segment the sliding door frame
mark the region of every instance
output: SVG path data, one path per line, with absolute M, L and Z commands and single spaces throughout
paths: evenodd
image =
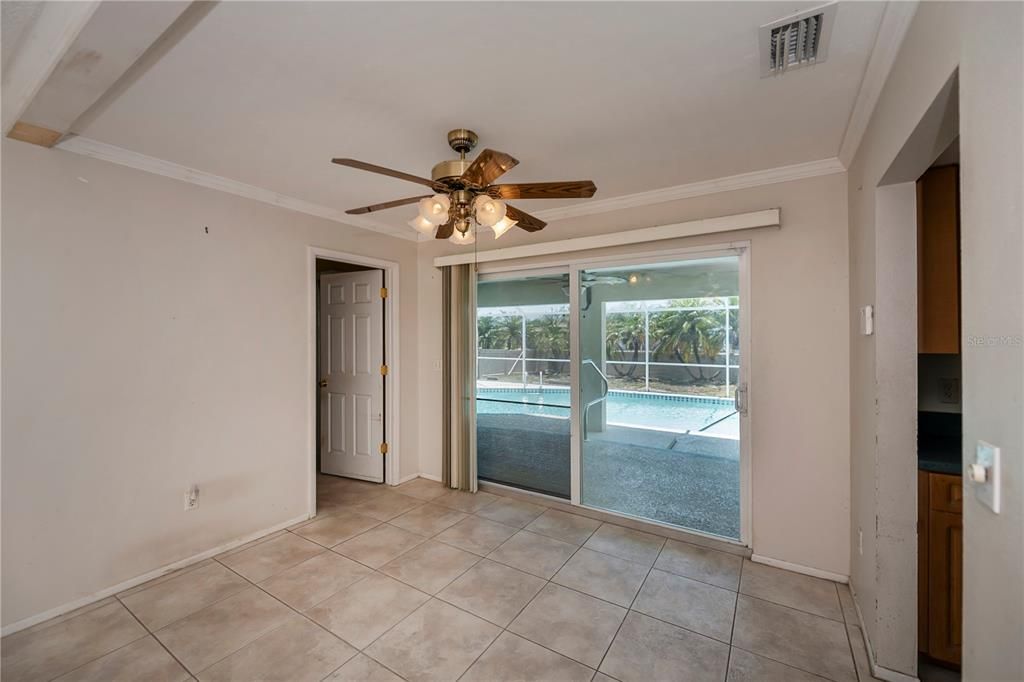
M 752 546 L 752 524 L 751 399 L 751 335 L 750 240 L 743 240 L 709 245 L 606 256 L 584 256 L 540 264 L 497 262 L 480 264 L 478 271 L 480 278 L 508 273 L 509 278 L 542 274 L 569 273 L 570 343 L 570 441 L 571 505 L 587 509 L 748 547 Z M 740 417 L 740 536 L 738 540 L 611 510 L 585 505 L 581 500 L 582 439 L 580 409 L 579 334 L 580 272 L 592 268 L 641 265 L 706 259 L 723 256 L 739 257 L 739 284 L 740 368 L 736 386 L 744 385 L 747 414 Z M 551 496 L 560 503 L 566 500 Z

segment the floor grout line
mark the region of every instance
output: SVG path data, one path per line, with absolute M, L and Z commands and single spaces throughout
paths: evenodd
M 187 673 L 194 678 L 194 673 L 157 637 L 154 631 L 150 630 L 132 610 L 125 604 L 121 601 L 120 597 L 114 597 L 121 605 L 140 625 L 148 634 L 148 636 L 152 637 L 181 667 Z
M 731 647 L 760 658 L 763 658 L 788 668 L 790 668 L 821 679 L 831 681 L 832 678 L 825 677 L 823 674 L 805 669 L 784 661 L 779 660 L 768 655 L 739 646 L 734 645 Z
M 600 668 L 603 664 L 608 654 L 615 642 L 625 621 L 629 616 L 630 612 L 641 613 L 638 611 L 634 611 L 633 607 L 637 599 L 645 586 L 666 543 L 663 542 L 654 561 L 648 569 L 645 576 L 627 608 L 626 612 L 615 633 L 605 650 L 599 663 L 596 669 L 600 672 Z
M 737 590 L 734 601 L 733 612 L 732 627 L 730 628 L 729 649 L 726 663 L 725 680 L 727 682 L 729 675 L 729 670 L 731 663 L 732 654 L 736 623 L 738 618 L 738 608 L 739 590 L 742 584 L 742 575 L 744 564 L 742 561 L 740 565 L 740 570 L 737 582 Z
M 861 674 L 857 665 L 856 656 L 854 651 L 852 639 L 850 635 L 850 624 L 846 618 L 846 613 L 842 603 L 842 598 L 840 595 L 839 585 L 836 583 L 836 596 L 840 603 L 840 609 L 843 621 L 844 630 L 850 654 L 854 669 L 854 674 L 857 680 L 861 680 Z
M 146 633 L 138 637 L 117 647 L 88 660 L 83 662 L 68 670 L 63 671 L 51 678 L 46 678 L 51 682 L 93 663 L 101 659 L 136 643 L 153 635 L 142 625 Z M 190 673 L 186 667 L 185 671 Z
M 250 583 L 251 585 L 272 598 L 293 612 L 346 645 L 360 653 L 361 650 L 337 635 L 315 620 L 285 602 L 262 587 L 258 583 L 254 583 L 243 575 L 239 574 L 228 566 L 224 567 Z M 216 665 L 227 658 L 237 653 L 247 646 L 258 640 L 264 636 L 271 633 L 287 624 L 282 623 L 267 630 L 220 659 L 219 659 L 202 670 L 204 671 Z M 347 663 L 354 655 L 344 662 Z M 348 586 L 356 584 L 358 580 Z M 269 579 L 275 576 L 268 576 Z M 281 572 L 274 575 L 280 575 Z
M 818 618 L 842 625 L 845 627 L 846 623 L 823 615 L 802 609 L 786 604 L 779 603 L 766 598 L 751 594 L 742 592 L 738 592 L 739 595 L 750 599 L 754 599 L 775 606 Z

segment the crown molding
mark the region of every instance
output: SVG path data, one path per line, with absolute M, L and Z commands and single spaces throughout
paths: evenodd
M 691 198 L 723 192 L 739 190 L 778 183 L 844 172 L 846 168 L 837 157 L 784 166 L 648 191 L 533 212 L 536 216 L 550 222 L 561 219 L 598 214 Z M 435 240 L 432 235 L 418 235 L 418 241 L 425 242 Z
M 386 235 L 412 241 L 432 241 L 433 237 L 395 228 L 372 220 L 346 214 L 340 210 L 316 204 L 227 178 L 191 168 L 81 136 L 71 135 L 61 140 L 54 148 L 78 154 L 239 196 Z M 537 216 L 548 221 L 604 213 L 724 192 L 844 172 L 847 168 L 835 157 L 827 159 L 790 165 L 632 194 L 535 212 Z
M 835 158 L 784 166 L 642 192 L 539 211 L 534 215 L 547 221 L 597 214 L 652 205 L 723 192 L 731 191 L 837 173 L 845 172 L 846 168 Z
M 917 0 L 900 0 L 887 3 L 876 38 L 840 148 L 838 158 L 845 167 L 849 167 L 854 158 L 888 77 L 919 4 Z
M 109 162 L 253 200 L 397 238 L 415 241 L 417 235 L 405 230 L 399 230 L 375 221 L 346 214 L 342 211 L 285 195 L 272 191 L 139 153 L 81 136 L 71 135 L 60 141 L 54 148 Z

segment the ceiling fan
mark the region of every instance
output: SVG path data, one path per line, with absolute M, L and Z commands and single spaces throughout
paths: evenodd
M 475 240 L 471 222 L 494 229 L 496 239 L 516 225 L 530 233 L 543 229 L 545 222 L 506 203 L 506 199 L 535 199 L 590 198 L 596 193 L 596 187 L 592 181 L 574 181 L 507 184 L 491 184 L 520 162 L 504 152 L 485 149 L 473 160 L 466 159 L 466 154 L 476 146 L 479 136 L 467 128 L 449 131 L 447 138 L 449 146 L 459 154 L 459 158 L 443 161 L 434 166 L 429 179 L 353 159 L 333 158 L 333 163 L 397 178 L 429 187 L 435 193 L 405 198 L 348 210 L 348 214 L 364 214 L 418 202 L 419 214 L 408 223 L 422 234 L 434 234 L 437 239 L 448 239 L 458 244 L 472 244 Z

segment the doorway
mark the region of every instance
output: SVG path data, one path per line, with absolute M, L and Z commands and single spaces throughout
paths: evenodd
M 346 481 L 363 484 L 397 484 L 399 367 L 397 349 L 398 264 L 357 255 L 309 247 L 310 374 L 312 379 L 310 413 L 310 517 L 318 513 L 318 488 Z
M 722 249 L 702 249 L 626 259 L 581 260 L 542 270 L 485 270 L 477 280 L 477 460 L 480 480 L 556 497 L 576 505 L 741 543 L 749 543 L 749 457 L 747 400 L 748 342 L 747 247 L 743 245 Z
M 853 458 L 855 483 L 870 471 L 874 503 L 855 510 L 852 581 L 874 669 L 929 679 L 947 679 L 956 672 L 932 666 L 933 661 L 956 669 L 962 644 L 963 543 L 969 532 L 962 522 L 969 491 L 960 472 L 964 456 L 959 388 L 962 341 L 959 276 L 958 80 L 952 74 L 874 189 L 874 301 L 861 300 L 857 324 L 864 348 L 871 348 L 874 386 L 870 400 L 872 458 Z

